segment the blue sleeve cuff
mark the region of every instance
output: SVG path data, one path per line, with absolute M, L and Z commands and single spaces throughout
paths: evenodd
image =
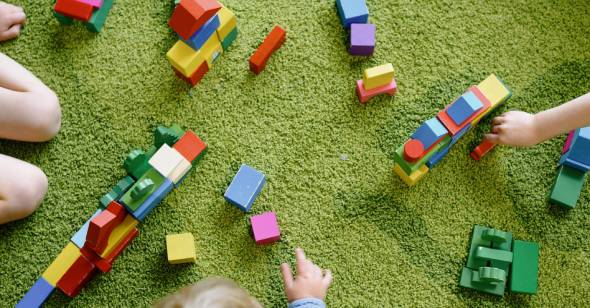
M 322 300 L 315 298 L 306 298 L 302 299 L 296 300 L 290 303 L 289 302 L 288 308 L 326 308 L 325 304 Z

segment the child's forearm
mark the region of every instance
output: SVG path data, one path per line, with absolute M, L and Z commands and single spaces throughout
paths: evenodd
M 0 87 L 6 88 L 18 92 L 32 92 L 37 89 L 42 88 L 46 88 L 42 81 L 41 81 L 25 68 L 4 54 L 0 52 Z
M 590 125 L 590 93 L 586 94 L 554 108 L 540 112 L 534 115 L 535 120 L 541 139 L 542 140 L 546 140 L 577 128 L 588 126 Z

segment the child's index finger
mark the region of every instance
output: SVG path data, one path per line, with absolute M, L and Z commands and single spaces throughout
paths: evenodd
M 304 261 L 306 260 L 306 257 L 304 252 L 303 249 L 299 248 L 296 248 L 295 253 L 297 262 Z

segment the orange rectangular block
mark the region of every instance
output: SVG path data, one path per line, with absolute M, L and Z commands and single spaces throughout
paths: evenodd
M 258 48 L 252 55 L 249 60 L 250 70 L 256 74 L 259 74 L 265 67 L 266 63 L 272 54 L 279 48 L 280 48 L 286 39 L 286 32 L 283 28 L 278 25 L 277 24 L 267 36 L 262 43 Z
M 183 80 L 188 83 L 194 86 L 199 83 L 201 79 L 205 76 L 209 69 L 208 65 L 206 61 L 204 61 L 191 76 L 190 78 L 189 78 L 185 76 L 179 71 L 175 68 L 173 67 L 174 70 L 176 75 Z
M 80 1 L 74 0 L 57 0 L 54 7 L 55 12 L 65 16 L 84 21 L 88 21 L 91 17 L 94 9 L 92 5 Z
M 481 142 L 481 144 L 476 147 L 470 154 L 470 155 L 474 160 L 478 161 L 496 146 L 497 145 L 488 141 L 485 140 Z

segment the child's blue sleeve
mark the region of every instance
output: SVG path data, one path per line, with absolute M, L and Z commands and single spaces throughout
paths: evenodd
M 296 300 L 290 303 L 289 302 L 288 308 L 326 308 L 325 304 L 322 300 L 315 298 L 306 298 L 302 299 Z

